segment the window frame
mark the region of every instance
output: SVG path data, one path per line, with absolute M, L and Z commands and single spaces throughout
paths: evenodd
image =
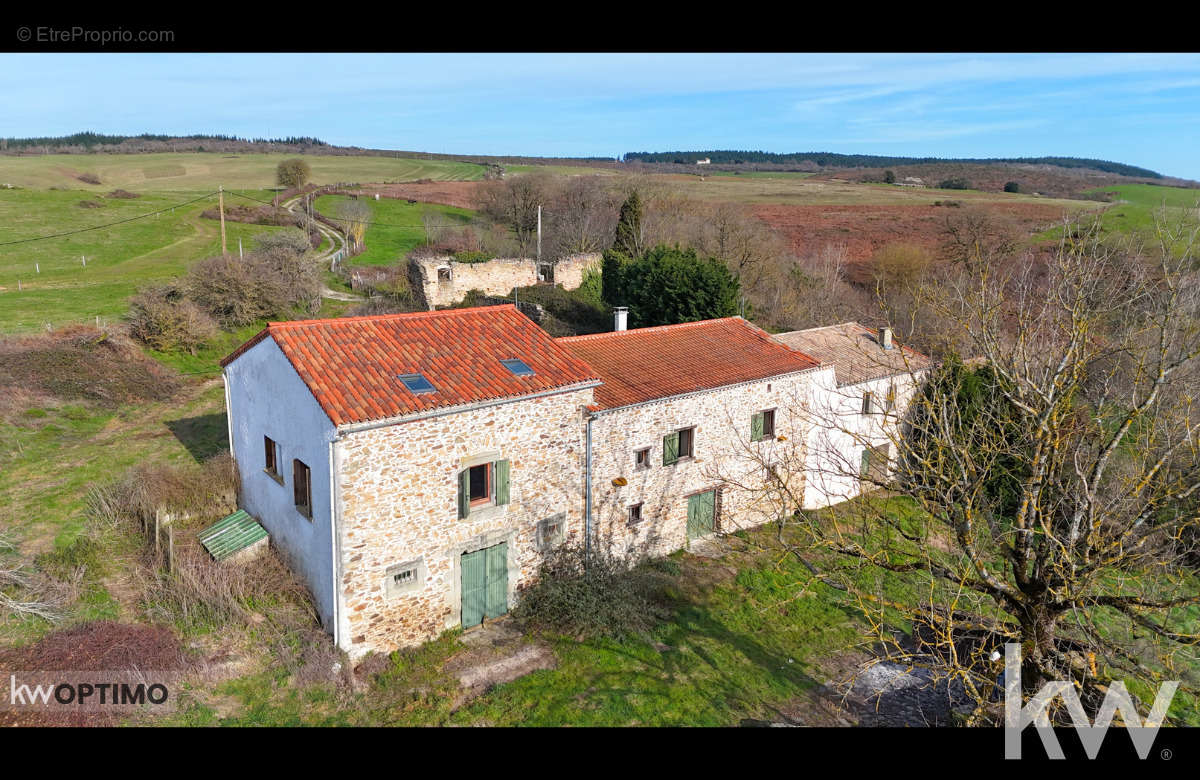
M 634 470 L 647 470 L 651 468 L 651 447 L 638 448 L 634 450 L 635 462 Z
M 627 507 L 627 525 L 634 526 L 641 524 L 645 520 L 642 510 L 644 506 L 644 502 L 638 502 Z
M 278 442 L 264 434 L 264 457 L 265 461 L 264 472 L 275 481 L 280 484 L 284 484 L 284 477 L 279 472 L 280 447 Z
M 874 413 L 874 393 L 868 390 L 863 392 L 861 415 L 870 415 Z
M 472 498 L 468 492 L 468 504 L 471 509 L 487 506 L 493 504 L 495 499 L 494 461 L 468 467 L 467 471 L 472 472 L 476 469 L 480 468 L 484 469 L 484 477 L 485 495 L 480 498 Z M 468 491 L 470 491 L 473 480 L 471 476 L 468 476 Z
M 893 379 L 889 384 L 885 402 L 885 409 L 886 413 L 891 413 L 894 409 L 896 404 L 897 392 L 896 382 Z
M 751 426 L 751 442 L 757 442 L 772 440 L 775 438 L 775 418 L 776 408 L 759 410 L 752 415 Z M 759 416 L 761 414 L 763 422 L 762 430 L 759 436 L 755 439 L 754 432 L 754 418 Z M 769 428 L 767 422 L 769 418 L 770 423 Z
M 681 460 L 691 460 L 695 458 L 695 436 L 696 426 L 678 429 L 676 432 L 679 436 L 679 445 L 677 455 L 677 462 Z M 683 444 L 685 433 L 687 436 L 687 441 L 688 447 L 685 455 Z
M 311 468 L 301 460 L 293 458 L 293 498 L 296 511 L 309 520 L 313 521 L 312 489 Z M 300 497 L 300 489 L 303 484 L 308 504 L 302 504 L 295 500 Z M 303 473 L 303 479 L 299 478 Z

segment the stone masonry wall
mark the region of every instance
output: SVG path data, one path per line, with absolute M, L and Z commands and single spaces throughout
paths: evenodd
M 716 530 L 723 533 L 759 525 L 776 518 L 778 493 L 766 493 L 766 461 L 778 463 L 802 483 L 793 486 L 794 495 L 801 495 L 808 429 L 803 416 L 795 411 L 805 401 L 815 378 L 833 371 L 827 368 L 675 398 L 599 415 L 593 423 L 593 517 L 595 541 L 618 555 L 662 555 L 687 546 L 687 507 L 690 494 L 718 488 Z M 694 458 L 663 466 L 663 437 L 675 430 L 695 426 Z M 768 409 L 776 409 L 775 434 L 785 439 L 750 442 L 752 414 Z M 649 468 L 635 466 L 635 450 L 650 448 Z M 628 522 L 630 505 L 642 503 L 642 522 L 632 525 Z M 618 477 L 626 480 L 624 487 L 613 483 Z
M 337 455 L 341 497 L 341 644 L 352 656 L 417 644 L 461 623 L 460 555 L 507 541 L 509 569 L 509 607 L 514 604 L 517 588 L 535 577 L 541 558 L 536 545 L 538 522 L 561 513 L 565 520 L 564 538 L 578 540 L 582 535 L 584 434 L 583 407 L 593 402 L 591 388 L 509 403 L 348 434 L 339 442 Z M 510 504 L 473 510 L 470 517 L 459 520 L 457 512 L 458 473 L 479 460 L 510 460 Z M 423 581 L 412 591 L 389 596 L 384 586 L 387 568 L 419 559 Z
M 539 282 L 536 260 L 528 258 L 500 258 L 478 263 L 459 263 L 449 256 L 413 259 L 412 263 L 428 310 L 459 303 L 470 290 L 479 290 L 487 295 L 506 296 L 516 287 L 531 286 Z M 588 268 L 599 265 L 600 254 L 585 254 L 562 258 L 554 263 L 554 283 L 563 285 L 564 289 L 577 289 L 581 284 L 584 271 Z M 450 281 L 440 281 L 439 269 L 449 269 Z

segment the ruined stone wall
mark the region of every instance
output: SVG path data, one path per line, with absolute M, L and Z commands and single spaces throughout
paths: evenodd
M 597 416 L 592 425 L 592 478 L 594 539 L 618 555 L 662 555 L 687 546 L 688 495 L 718 488 L 716 532 L 725 533 L 766 523 L 777 516 L 779 495 L 764 492 L 767 459 L 779 464 L 799 484 L 793 485 L 794 495 L 802 495 L 808 426 L 798 408 L 806 402 L 815 377 L 833 370 L 828 368 L 645 404 Z M 663 466 L 663 437 L 674 430 L 695 426 L 694 457 Z M 784 438 L 751 442 L 751 417 L 755 412 L 776 409 L 775 434 Z M 637 468 L 634 453 L 643 447 L 650 450 L 649 467 Z M 642 502 L 642 520 L 634 525 L 629 522 L 629 506 Z M 613 483 L 620 478 L 627 482 L 624 486 Z
M 507 296 L 513 288 L 534 285 L 540 281 L 537 261 L 527 258 L 500 258 L 478 263 L 459 263 L 450 256 L 411 259 L 425 304 L 429 310 L 459 303 L 470 290 L 478 290 L 488 295 Z M 581 284 L 584 271 L 591 266 L 599 267 L 600 254 L 568 256 L 554 263 L 553 283 L 563 285 L 565 289 L 577 289 Z
M 384 652 L 429 640 L 461 623 L 461 554 L 507 541 L 509 608 L 515 603 L 516 589 L 536 576 L 541 557 L 537 547 L 539 521 L 561 514 L 565 520 L 564 539 L 578 541 L 582 534 L 584 434 L 583 407 L 593 402 L 590 388 L 346 434 L 337 445 L 337 468 L 341 494 L 340 547 L 341 646 L 356 657 L 370 650 Z M 474 509 L 468 519 L 457 518 L 458 473 L 471 464 L 498 459 L 510 460 L 510 503 Z M 419 582 L 409 591 L 390 595 L 386 583 L 388 567 L 419 560 Z

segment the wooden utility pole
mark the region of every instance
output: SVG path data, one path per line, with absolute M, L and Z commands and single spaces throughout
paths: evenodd
M 223 186 L 219 186 L 219 202 L 220 220 L 222 249 L 222 255 L 227 256 L 225 223 L 223 207 Z
M 541 258 L 541 248 L 542 226 L 542 207 L 539 203 L 537 217 L 537 260 L 540 264 Z

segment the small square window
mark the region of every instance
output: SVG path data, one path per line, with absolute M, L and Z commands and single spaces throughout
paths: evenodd
M 646 469 L 650 468 L 650 448 L 643 448 L 635 451 L 635 469 Z
M 450 267 L 441 267 L 437 269 L 439 283 L 449 283 L 452 279 Z
M 642 513 L 643 503 L 638 503 L 628 507 L 628 524 L 635 525 L 642 521 Z
M 421 374 L 405 374 L 398 377 L 408 390 L 415 394 L 433 393 L 435 390 L 434 386 Z

